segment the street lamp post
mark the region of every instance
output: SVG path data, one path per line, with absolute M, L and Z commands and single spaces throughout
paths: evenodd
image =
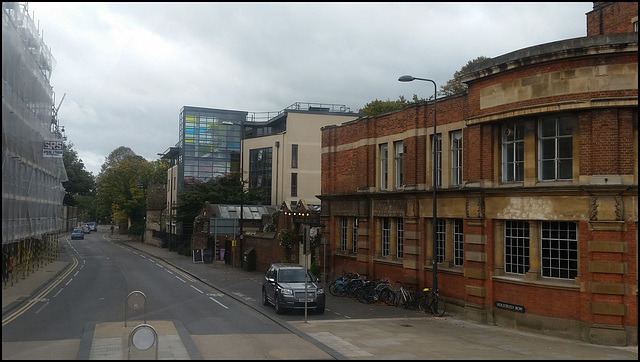
M 435 80 L 414 77 L 409 75 L 405 75 L 398 78 L 398 81 L 403 82 L 409 82 L 415 80 L 427 81 L 433 83 L 434 87 L 434 111 L 433 130 L 432 153 L 433 160 L 432 161 L 432 174 L 433 178 L 432 189 L 433 208 L 432 229 L 432 237 L 433 281 L 432 289 L 434 298 L 438 298 L 437 273 L 437 195 L 436 191 L 437 181 L 436 137 L 436 108 L 437 88 Z
M 243 268 L 243 238 L 244 240 L 243 230 L 244 216 L 243 214 L 245 197 L 244 182 L 244 149 L 243 151 L 245 133 L 244 123 L 241 119 L 240 125 L 241 129 L 241 137 L 240 141 L 241 147 L 240 151 L 241 163 L 240 167 L 241 195 L 240 193 L 241 201 L 240 213 L 239 236 L 239 247 L 240 267 Z

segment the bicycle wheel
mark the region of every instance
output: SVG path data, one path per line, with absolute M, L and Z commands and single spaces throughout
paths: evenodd
M 404 299 L 403 297 L 404 295 L 402 290 L 398 290 L 398 291 L 394 300 L 394 306 L 397 307 L 402 304 L 404 304 Z
M 416 295 L 414 291 L 410 291 L 409 293 L 409 297 L 408 298 L 402 306 L 406 309 L 414 310 L 418 308 L 418 300 Z
M 358 280 L 353 280 L 346 286 L 345 291 L 345 295 L 350 298 L 356 298 L 355 292 L 357 288 L 363 286 L 364 282 L 365 281 L 361 280 L 357 279 Z
M 342 296 L 342 294 L 343 284 L 339 282 L 335 282 L 335 281 L 330 285 L 329 290 L 332 296 Z
M 433 301 L 430 303 L 430 307 L 431 313 L 435 315 L 436 316 L 440 317 L 444 315 L 446 308 L 446 304 L 443 299 L 439 298 L 437 300 Z
M 384 288 L 380 293 L 380 300 L 381 300 L 388 305 L 394 305 L 395 301 L 395 294 L 391 289 L 387 288 Z
M 429 304 L 429 299 L 427 295 L 425 294 L 426 295 L 421 295 L 418 304 L 418 308 L 420 312 L 431 312 Z
M 362 300 L 361 301 L 366 304 L 370 304 L 374 302 L 375 298 L 375 290 L 372 288 L 364 288 L 364 289 L 361 296 L 362 296 Z
M 363 287 L 359 287 L 354 290 L 354 292 L 355 298 L 362 303 L 366 303 L 365 300 L 366 295 L 367 291 L 367 288 Z

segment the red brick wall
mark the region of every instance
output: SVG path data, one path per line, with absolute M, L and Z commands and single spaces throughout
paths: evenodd
M 345 125 L 325 127 L 322 133 L 322 147 L 329 150 L 322 154 L 321 194 L 333 194 L 356 193 L 359 188 L 365 189 L 376 186 L 376 155 L 378 144 L 377 139 L 392 135 L 399 135 L 404 132 L 433 126 L 433 102 L 406 107 L 403 111 L 372 117 L 368 117 Z M 425 137 L 409 135 L 401 139 L 405 144 L 404 163 L 404 183 L 408 185 L 431 183 L 426 181 L 427 172 L 426 168 L 428 155 Z M 437 118 L 437 126 L 462 121 L 465 117 L 467 102 L 463 95 L 449 97 L 438 101 L 436 106 Z M 357 148 L 336 152 L 340 145 L 353 145 L 359 142 L 363 144 Z
M 271 263 L 277 263 L 281 262 L 285 259 L 290 262 L 293 262 L 290 255 L 287 255 L 287 251 L 281 246 L 279 244 L 277 237 L 272 238 L 248 235 L 245 235 L 243 242 L 243 250 L 245 251 L 253 247 L 256 253 L 256 271 L 261 272 L 266 272 Z M 290 250 L 289 254 L 295 253 L 297 256 L 297 246 L 295 246 Z
M 481 152 L 463 152 L 463 176 L 464 180 L 481 180 L 483 173 L 483 160 L 484 158 Z M 463 147 L 467 150 L 482 150 L 482 128 L 487 126 L 479 125 L 472 125 L 472 126 L 465 128 L 463 132 Z
M 587 13 L 587 36 L 606 34 L 634 32 L 633 25 L 631 19 L 638 16 L 638 2 L 594 2 L 593 10 Z
M 588 220 L 579 220 L 579 287 L 575 285 L 549 287 L 490 278 L 496 267 L 494 250 L 495 224 L 493 219 L 473 220 L 466 219 L 464 227 L 464 235 L 483 235 L 486 244 L 464 243 L 465 252 L 475 252 L 486 256 L 486 261 L 464 260 L 464 273 L 454 268 L 438 268 L 438 285 L 442 295 L 450 300 L 492 308 L 496 300 L 524 306 L 527 314 L 614 326 L 637 326 L 637 294 L 632 291 L 637 284 L 637 220 L 628 221 L 620 230 L 594 231 Z M 603 175 L 637 175 L 637 139 L 637 120 L 633 120 L 635 108 L 629 107 L 629 99 L 637 98 L 637 88 L 602 92 L 596 89 L 585 93 L 534 98 L 523 101 L 498 105 L 488 109 L 480 109 L 480 88 L 526 77 L 564 70 L 569 77 L 574 68 L 637 63 L 637 54 L 608 54 L 589 56 L 585 54 L 500 72 L 471 82 L 468 93 L 437 100 L 437 126 L 459 122 L 479 116 L 491 117 L 493 113 L 515 110 L 525 114 L 527 107 L 574 103 L 590 107 L 588 101 L 598 106 L 572 110 L 577 117 L 575 156 L 579 163 L 578 176 Z M 433 125 L 433 102 L 410 106 L 398 112 L 358 120 L 345 125 L 328 127 L 323 130 L 322 181 L 322 194 L 327 196 L 326 224 L 332 227 L 337 210 L 330 208 L 335 195 L 348 194 L 343 197 L 353 201 L 378 198 L 380 194 L 356 193 L 359 188 L 376 187 L 376 153 L 380 138 L 391 135 L 402 135 L 406 147 L 404 176 L 406 184 L 431 184 L 425 177 L 431 172 L 425 170 L 430 152 L 427 148 L 429 137 L 424 135 Z M 432 285 L 431 267 L 424 265 L 429 236 L 421 235 L 411 240 L 418 259 L 417 266 L 406 267 L 391 261 L 374 259 L 376 237 L 375 214 L 382 210 L 369 210 L 368 225 L 363 222 L 360 227 L 368 229 L 368 236 L 362 235 L 360 242 L 367 242 L 370 248 L 358 250 L 359 262 L 354 255 L 334 255 L 329 257 L 332 273 L 365 271 L 372 276 L 389 278 L 392 282 L 413 278 L 417 273 L 420 287 Z M 500 120 L 463 126 L 463 181 L 492 181 L 500 167 L 498 162 Z M 626 252 L 594 252 L 589 249 L 590 241 L 618 241 L 626 244 Z M 589 286 L 591 282 L 621 284 L 630 289 L 624 295 L 590 292 Z M 629 269 L 625 272 L 589 272 L 589 262 L 623 263 Z M 598 314 L 592 311 L 593 303 L 628 306 L 626 315 Z M 616 7 L 607 8 L 616 19 L 623 26 L 628 6 L 617 3 Z M 329 229 L 324 233 L 336 249 L 337 231 Z M 414 194 L 403 192 L 402 198 L 430 198 L 420 191 Z M 486 296 L 467 294 L 467 285 L 486 292 Z M 606 109 L 599 100 L 618 100 L 623 106 L 612 105 Z M 416 229 L 405 229 L 418 235 L 427 228 L 419 220 Z M 500 192 L 491 184 L 477 188 L 481 192 Z M 338 151 L 340 146 L 361 144 L 358 148 Z M 456 190 L 452 188 L 443 192 L 464 194 L 468 189 Z M 544 323 L 527 318 L 514 323 Z M 580 190 L 582 179 L 575 179 L 576 192 Z M 534 111 L 526 117 L 537 118 L 542 114 Z M 482 278 L 482 273 L 465 273 L 468 271 L 484 271 L 488 277 Z M 623 209 L 626 219 L 634 213 Z M 633 190 L 625 192 L 633 198 Z M 637 16 L 637 2 L 633 8 Z M 526 131 L 536 131 L 530 127 Z
M 634 159 L 633 152 L 634 148 L 633 113 L 632 109 L 597 109 L 592 111 L 580 113 L 579 124 L 580 174 L 585 175 L 609 175 L 613 174 L 632 175 L 634 171 Z

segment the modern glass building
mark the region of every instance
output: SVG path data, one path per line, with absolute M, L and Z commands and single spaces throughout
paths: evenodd
M 179 132 L 179 157 L 178 184 L 179 192 L 183 192 L 185 184 L 196 182 L 206 182 L 233 172 L 239 172 L 241 168 L 241 147 L 242 125 L 246 119 L 248 112 L 188 106 L 183 106 L 180 113 Z

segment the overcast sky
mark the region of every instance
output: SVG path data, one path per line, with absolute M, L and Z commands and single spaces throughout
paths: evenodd
M 296 102 L 343 104 L 355 112 L 373 100 L 397 100 L 400 95 L 410 100 L 416 93 L 421 99 L 433 95 L 433 84 L 426 82 L 401 83 L 396 80 L 403 74 L 433 79 L 440 89 L 467 62 L 480 56 L 495 57 L 524 48 L 560 40 L 586 36 L 586 13 L 592 10 L 593 2 L 505 3 L 221 3 L 45 3 L 29 2 L 28 10 L 56 61 L 51 80 L 56 96 L 55 106 L 66 96 L 59 109 L 59 120 L 85 167 L 96 176 L 109 153 L 120 146 L 126 146 L 150 161 L 178 142 L 178 118 L 181 107 L 186 105 L 253 112 L 279 111 Z

